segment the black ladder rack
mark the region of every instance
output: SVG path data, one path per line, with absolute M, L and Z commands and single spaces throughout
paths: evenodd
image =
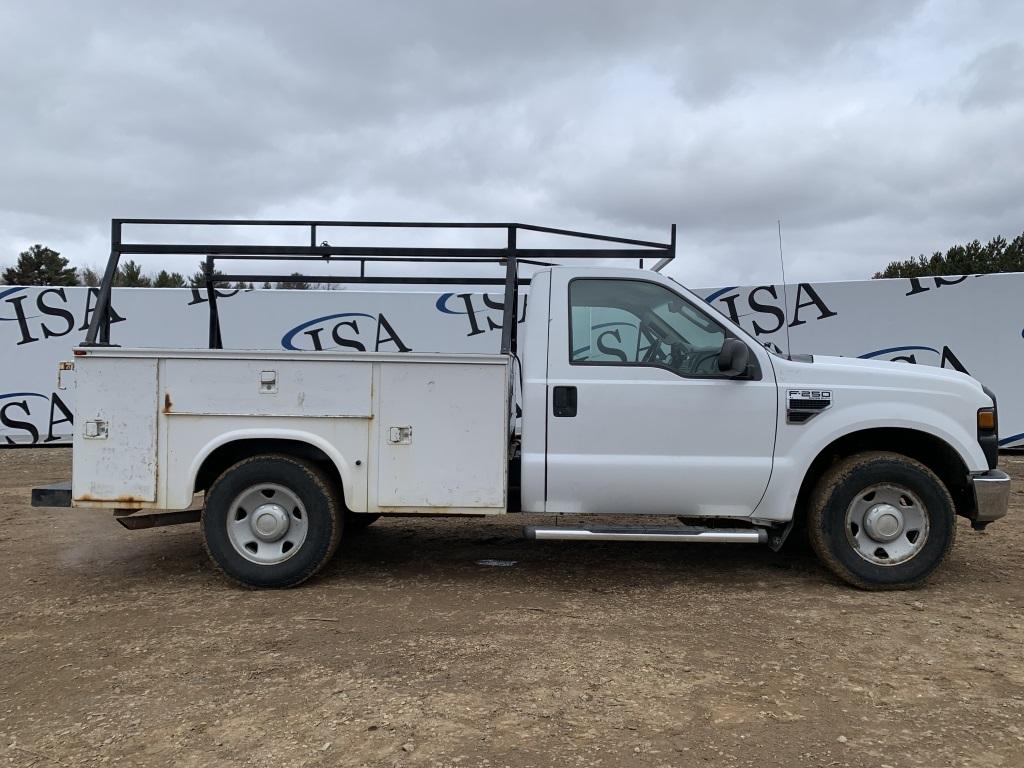
M 505 295 L 501 353 L 515 353 L 517 346 L 516 312 L 519 285 L 525 281 L 518 275 L 518 264 L 547 266 L 564 259 L 635 259 L 643 269 L 646 258 L 657 260 L 653 268 L 659 270 L 676 256 L 676 226 L 672 225 L 670 242 L 662 243 L 517 223 L 485 223 L 338 221 L 128 218 L 111 220 L 111 250 L 101 284 L 97 302 L 83 346 L 110 346 L 110 307 L 112 287 L 122 255 L 198 255 L 204 257 L 203 273 L 210 314 L 209 347 L 214 350 L 222 347 L 215 283 L 233 281 L 253 281 L 347 283 L 504 285 Z M 343 246 L 317 242 L 323 231 L 338 228 L 451 229 L 506 230 L 506 247 L 405 247 Z M 309 246 L 294 246 L 220 243 L 198 244 L 124 241 L 124 226 L 194 227 L 199 226 L 308 228 Z M 505 266 L 505 278 L 405 276 L 367 276 L 366 265 L 379 262 L 398 263 L 499 263 Z M 278 261 L 359 262 L 359 276 L 295 274 L 215 274 L 216 261 Z M 517 245 L 518 232 L 532 232 L 610 244 L 623 247 L 522 248 Z

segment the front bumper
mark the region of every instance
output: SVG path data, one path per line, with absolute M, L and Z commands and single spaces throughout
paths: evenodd
M 970 480 L 973 487 L 975 502 L 974 513 L 971 517 L 972 523 L 977 527 L 983 527 L 989 523 L 1003 517 L 1007 514 L 1010 492 L 1010 478 L 1005 472 L 993 469 L 988 471 L 971 475 Z

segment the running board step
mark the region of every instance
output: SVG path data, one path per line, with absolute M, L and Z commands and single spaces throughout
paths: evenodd
M 529 539 L 546 540 L 634 541 L 694 542 L 711 543 L 740 543 L 763 544 L 768 542 L 768 533 L 766 529 L 758 528 L 705 528 L 694 526 L 680 526 L 664 528 L 633 526 L 620 527 L 604 526 L 592 526 L 584 528 L 528 526 L 524 528 L 524 536 Z

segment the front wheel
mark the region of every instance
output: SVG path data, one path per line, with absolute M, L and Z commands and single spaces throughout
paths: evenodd
M 921 463 L 902 455 L 889 452 L 869 452 L 845 458 L 828 470 L 818 482 L 808 512 L 808 531 L 810 542 L 819 559 L 840 578 L 859 588 L 872 590 L 910 588 L 923 582 L 940 564 L 951 548 L 955 537 L 955 508 L 947 488 L 933 472 Z
M 343 523 L 341 505 L 331 481 L 315 466 L 286 455 L 258 455 L 241 461 L 222 473 L 207 493 L 201 523 L 205 546 L 212 561 L 224 574 L 245 586 L 256 588 L 294 587 L 316 573 L 333 555 L 339 542 Z

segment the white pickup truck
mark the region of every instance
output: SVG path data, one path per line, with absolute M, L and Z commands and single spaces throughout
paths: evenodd
M 75 350 L 76 407 L 71 488 L 34 488 L 33 504 L 112 509 L 129 529 L 199 520 L 210 558 L 228 576 L 251 587 L 288 587 L 310 578 L 332 557 L 341 537 L 383 515 L 498 515 L 511 513 L 635 517 L 637 525 L 561 525 L 525 528 L 532 538 L 760 543 L 779 548 L 795 523 L 805 524 L 810 543 L 824 564 L 848 583 L 867 589 L 907 587 L 926 579 L 952 547 L 958 514 L 980 529 L 1007 513 L 1009 477 L 997 468 L 997 418 L 995 397 L 973 378 L 955 371 L 898 363 L 775 354 L 657 269 L 674 254 L 675 242 L 660 244 L 519 225 L 480 225 L 508 231 L 504 247 L 447 249 L 316 245 L 318 228 L 371 225 L 346 222 L 272 222 L 311 228 L 310 246 L 125 244 L 121 227 L 153 220 L 116 220 L 111 258 L 87 341 Z M 222 350 L 214 281 L 251 276 L 214 274 L 214 260 L 260 257 L 358 260 L 363 281 L 367 260 L 500 260 L 506 270 L 505 322 L 501 355 Z M 108 307 L 111 280 L 121 253 L 205 253 L 211 313 L 210 350 L 126 348 L 109 345 Z M 593 238 L 627 248 L 597 250 L 516 247 L 523 232 Z M 555 259 L 659 258 L 655 269 L 548 265 Z M 520 328 L 515 318 L 522 265 L 530 265 L 529 304 Z M 210 226 L 226 222 L 163 221 L 162 225 Z

